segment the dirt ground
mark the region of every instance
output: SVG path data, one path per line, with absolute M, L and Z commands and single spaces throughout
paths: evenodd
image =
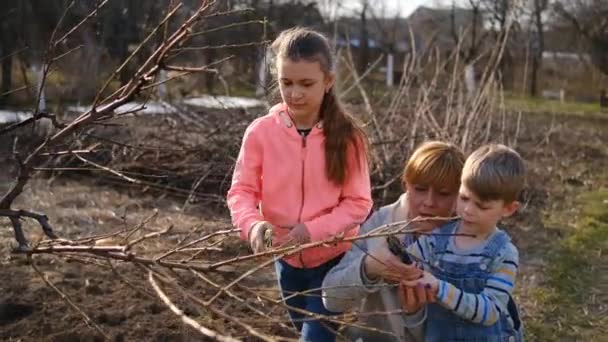
M 576 221 L 580 210 L 575 200 L 579 195 L 608 186 L 608 179 L 605 175 L 608 164 L 608 114 L 589 117 L 562 115 L 529 114 L 524 117 L 517 148 L 528 162 L 530 174 L 525 206 L 517 216 L 505 223 L 520 251 L 521 270 L 517 295 L 523 311 L 524 321 L 533 320 L 549 327 L 555 323 L 543 310 L 534 290 L 545 286 L 549 261 L 547 256 L 555 241 L 565 238 Z M 14 206 L 46 213 L 62 238 L 73 238 L 109 232 L 134 226 L 158 210 L 157 218 L 144 228 L 148 231 L 155 231 L 172 225 L 177 226 L 175 240 L 197 226 L 201 233 L 231 228 L 225 210 L 193 205 L 183 211 L 184 201 L 102 183 L 87 176 L 79 179 L 58 177 L 34 179 Z M 131 265 L 115 264 L 119 277 L 110 268 L 85 264 L 66 258 L 44 256 L 33 259 L 38 268 L 115 341 L 200 341 L 200 335 L 184 325 L 152 292 L 142 272 Z M 9 222 L 2 219 L 0 223 L 0 339 L 4 341 L 102 341 L 102 336 L 84 322 L 81 316 L 69 307 L 55 291 L 46 285 L 24 257 L 10 252 L 14 242 Z M 202 322 L 210 323 L 205 312 L 184 302 L 186 313 Z M 247 254 L 247 249 L 235 239 L 226 245 L 233 254 Z M 29 222 L 25 228 L 32 242 L 40 237 L 39 229 Z M 257 285 L 273 286 L 273 273 L 269 268 Z M 586 335 L 600 341 L 603 328 L 590 328 Z M 605 313 L 606 302 L 590 308 L 589 315 Z M 189 287 L 193 292 L 206 290 L 193 281 Z M 551 340 L 532 332 L 528 340 Z M 0 190 L 5 190 L 8 184 L 3 180 Z M 163 249 L 159 244 L 150 248 Z M 128 284 L 120 278 L 130 280 Z

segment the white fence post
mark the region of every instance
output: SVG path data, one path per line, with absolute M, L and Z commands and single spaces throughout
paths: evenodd
M 387 56 L 386 78 L 386 85 L 391 88 L 394 84 L 394 55 L 390 52 Z

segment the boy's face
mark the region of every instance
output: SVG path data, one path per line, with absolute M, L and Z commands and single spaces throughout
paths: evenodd
M 460 187 L 457 203 L 457 214 L 461 217 L 463 226 L 467 231 L 483 233 L 488 232 L 495 228 L 497 224 L 503 217 L 507 217 L 513 214 L 519 207 L 519 202 L 515 201 L 511 202 L 506 202 L 503 200 L 491 200 L 483 201 L 471 191 L 463 183 Z

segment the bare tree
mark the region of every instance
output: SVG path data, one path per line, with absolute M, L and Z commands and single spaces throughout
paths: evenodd
M 531 67 L 530 88 L 530 95 L 534 97 L 538 94 L 538 76 L 539 72 L 542 67 L 543 54 L 545 49 L 545 20 L 544 16 L 548 9 L 549 1 L 547 0 L 531 0 L 531 23 L 532 23 L 530 31 L 531 33 L 530 46 L 532 63 Z
M 361 0 L 361 9 L 359 14 L 360 22 L 359 45 L 359 63 L 358 67 L 360 73 L 363 73 L 367 66 L 369 62 L 369 41 L 368 16 L 369 4 L 367 0 Z
M 557 14 L 562 18 L 568 21 L 584 38 L 593 64 L 603 73 L 608 75 L 608 19 L 608 1 L 604 0 L 571 0 L 569 1 L 556 1 L 554 8 Z
M 394 84 L 395 57 L 400 47 L 399 44 L 407 42 L 411 43 L 409 35 L 410 33 L 405 18 L 401 18 L 401 10 L 396 11 L 391 16 L 384 1 L 373 7 L 370 12 L 374 24 L 373 28 L 377 38 L 379 47 L 386 56 L 386 85 L 392 87 Z M 408 48 L 401 47 L 404 51 Z M 415 48 L 414 46 L 409 48 Z
M 39 169 L 40 164 L 47 165 L 49 161 L 60 155 L 73 155 L 69 152 L 56 154 L 53 150 L 67 148 L 70 141 L 78 141 L 84 127 L 98 125 L 115 117 L 115 110 L 132 99 L 150 96 L 150 90 L 174 78 L 159 81 L 156 75 L 165 69 L 182 76 L 195 72 L 218 72 L 210 66 L 220 64 L 230 58 L 212 61 L 204 66 L 179 66 L 174 57 L 179 54 L 198 49 L 203 50 L 208 47 L 186 47 L 178 46 L 205 32 L 191 32 L 193 27 L 201 21 L 200 16 L 214 8 L 212 3 L 204 2 L 201 8 L 184 9 L 183 3 L 169 8 L 167 16 L 159 19 L 157 26 L 142 39 L 142 41 L 110 76 L 98 92 L 91 108 L 72 122 L 59 122 L 53 114 L 44 111 L 38 104 L 33 111 L 31 118 L 0 128 L 0 137 L 8 139 L 13 132 L 45 118 L 52 119 L 58 131 L 41 144 L 30 150 L 26 148 L 26 144 L 14 142 L 15 161 L 18 168 L 18 175 L 7 193 L 0 200 L 1 216 L 9 217 L 13 223 L 17 240 L 22 248 L 28 246 L 19 223 L 19 217 L 31 217 L 39 221 L 41 226 L 50 237 L 54 236 L 44 215 L 12 209 L 13 202 L 21 193 L 25 185 Z M 83 28 L 87 20 L 95 16 L 107 1 L 101 1 L 75 26 L 61 31 L 62 19 L 51 34 L 45 55 L 44 83 L 50 70 L 59 59 L 66 56 L 75 49 L 69 48 L 64 52 L 58 48 Z M 148 52 L 148 56 L 142 62 L 133 76 L 117 89 L 109 88 L 110 83 L 117 79 L 123 68 L 133 61 L 135 55 L 143 51 Z M 166 23 L 179 17 L 180 9 L 184 10 L 180 13 L 196 13 L 191 19 L 185 20 L 184 27 L 175 27 L 176 33 L 172 35 L 162 33 Z M 142 110 L 145 105 L 127 111 L 124 115 Z M 67 5 L 62 18 L 73 8 Z M 250 41 L 249 45 L 260 44 Z M 40 99 L 42 89 L 37 94 Z M 156 41 L 159 36 L 164 38 Z
M 8 102 L 12 87 L 12 75 L 14 55 L 17 51 L 18 44 L 17 39 L 17 29 L 18 27 L 17 22 L 18 4 L 6 1 L 0 4 L 0 34 L 0 55 L 2 79 L 0 81 L 0 104 Z
M 524 13 L 524 6 L 523 1 L 515 0 L 484 0 L 484 8 L 487 14 L 487 25 L 492 33 L 493 41 L 501 41 L 508 35 L 504 54 L 499 63 L 498 75 L 504 87 L 506 79 L 513 76 L 506 73 L 507 66 L 511 65 L 513 61 L 513 48 L 517 49 L 515 42 L 520 34 L 521 28 L 520 22 Z
M 465 12 L 464 15 L 469 21 L 466 27 L 458 26 L 457 19 L 458 12 L 463 10 L 457 7 L 456 1 L 452 1 L 452 7 L 450 15 L 451 32 L 455 45 L 460 46 L 458 50 L 465 65 L 464 72 L 465 83 L 468 90 L 469 94 L 473 94 L 477 90 L 476 73 L 475 64 L 480 55 L 484 42 L 489 33 L 484 27 L 484 16 L 482 0 L 468 0 L 467 7 L 468 13 Z

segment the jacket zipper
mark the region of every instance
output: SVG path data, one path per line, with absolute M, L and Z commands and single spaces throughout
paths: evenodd
M 304 204 L 305 194 L 305 190 L 304 192 L 305 186 L 304 181 L 305 171 L 306 149 L 306 136 L 302 135 L 302 152 L 301 175 L 301 205 L 298 217 L 298 223 L 302 223 L 302 216 Z M 299 252 L 298 254 L 301 265 L 305 268 L 303 253 Z
M 304 197 L 305 199 L 304 192 L 305 186 L 304 182 L 305 170 L 306 148 L 306 137 L 302 135 L 302 152 L 301 173 L 301 205 L 298 217 L 298 222 L 300 223 L 302 219 L 302 215 L 304 204 Z

